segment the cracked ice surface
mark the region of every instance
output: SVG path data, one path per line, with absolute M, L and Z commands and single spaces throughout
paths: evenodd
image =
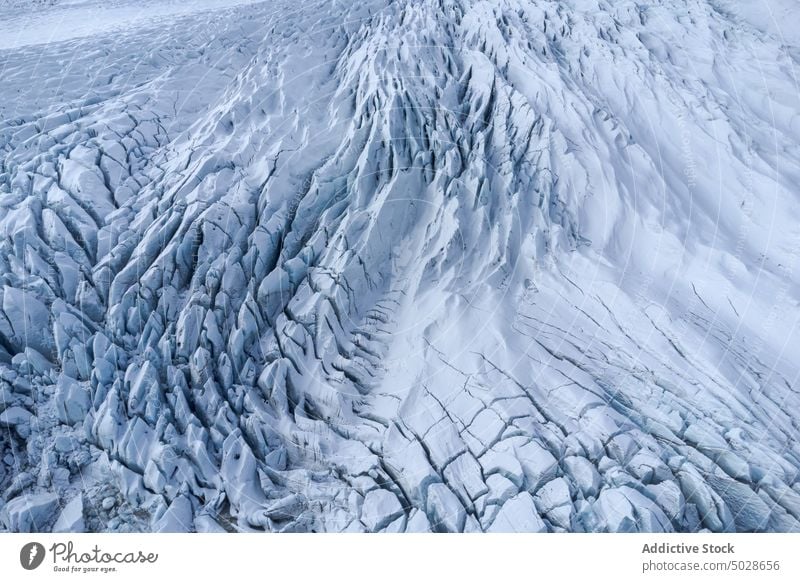
M 149 0 L 143 10 L 132 2 L 63 2 L 33 8 L 14 1 L 1 18 L 0 66 L 0 528 L 15 531 L 797 531 L 800 527 L 798 274 L 794 267 L 800 244 L 800 104 L 795 73 L 800 44 L 778 25 L 800 17 L 793 2 L 475 0 L 246 2 Z

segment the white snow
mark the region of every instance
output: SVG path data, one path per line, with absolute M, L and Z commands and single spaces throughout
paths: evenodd
M 799 531 L 800 516 L 798 272 L 800 153 L 798 5 L 790 0 L 658 0 L 639 2 L 496 0 L 305 1 L 179 0 L 21 2 L 2 2 L 0 19 L 0 524 L 10 531 Z

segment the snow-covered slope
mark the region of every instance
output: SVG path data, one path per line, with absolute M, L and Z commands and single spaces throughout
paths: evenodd
M 800 527 L 798 272 L 794 269 L 800 243 L 800 101 L 795 71 L 800 48 L 784 24 L 800 16 L 793 2 L 770 2 L 779 18 L 763 19 L 755 5 L 710 0 L 641 2 L 498 0 L 191 2 L 150 1 L 139 13 L 127 2 L 104 3 L 109 14 L 45 37 L 30 32 L 57 17 L 86 15 L 96 3 L 64 3 L 43 12 L 16 11 L 0 26 L 29 31 L 0 51 L 0 524 L 8 530 L 285 531 L 797 531 Z

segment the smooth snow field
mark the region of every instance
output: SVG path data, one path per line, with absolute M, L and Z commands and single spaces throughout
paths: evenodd
M 800 33 L 800 4 L 794 0 L 193 0 L 0 0 L 0 530 L 19 532 L 337 531 L 446 532 L 800 531 Z

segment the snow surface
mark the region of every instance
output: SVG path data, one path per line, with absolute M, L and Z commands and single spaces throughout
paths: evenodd
M 417 0 L 144 1 L 3 3 L 0 27 L 0 529 L 27 531 L 800 531 L 800 337 L 799 332 L 800 126 L 798 8 L 796 1 Z

